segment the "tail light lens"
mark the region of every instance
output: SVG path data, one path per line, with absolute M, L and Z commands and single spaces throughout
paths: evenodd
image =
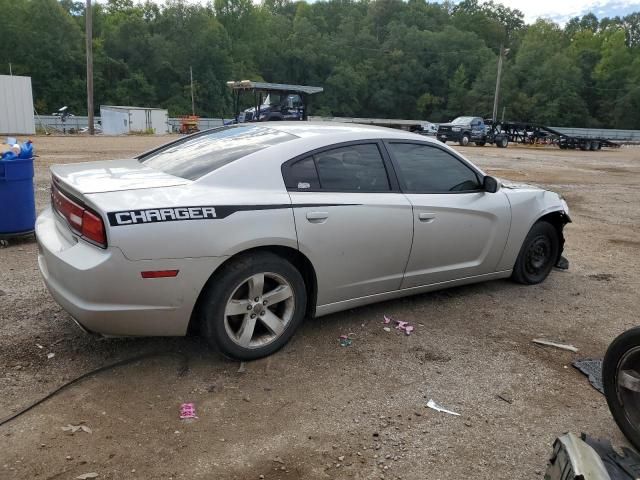
M 106 248 L 107 244 L 104 223 L 101 217 L 96 213 L 80 203 L 70 198 L 65 194 L 53 183 L 51 197 L 53 209 L 64 218 L 67 222 L 72 231 L 86 240 L 102 248 Z

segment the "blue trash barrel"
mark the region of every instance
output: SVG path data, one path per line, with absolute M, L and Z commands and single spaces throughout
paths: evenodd
M 0 161 L 0 235 L 7 235 L 27 233 L 34 231 L 36 217 L 34 187 L 33 183 L 34 171 L 33 158 Z

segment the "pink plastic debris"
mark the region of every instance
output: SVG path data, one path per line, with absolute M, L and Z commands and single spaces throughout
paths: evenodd
M 198 418 L 196 414 L 195 405 L 192 403 L 183 403 L 180 407 L 180 419 L 185 419 Z
M 390 318 L 385 315 L 384 316 L 384 320 L 383 322 L 386 326 L 386 324 L 390 324 L 391 322 L 391 318 Z
M 397 329 L 404 330 L 408 324 L 408 322 L 400 321 L 396 321 L 396 325 L 397 324 L 395 328 Z
M 405 327 L 404 330 L 407 336 L 411 334 L 411 333 L 414 329 L 414 327 L 409 325 Z

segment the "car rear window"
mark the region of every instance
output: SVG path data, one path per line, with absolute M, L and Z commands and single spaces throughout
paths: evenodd
M 195 180 L 223 166 L 248 155 L 274 145 L 295 139 L 296 136 L 277 130 L 255 125 L 236 125 L 222 127 L 177 141 L 165 147 L 138 158 L 138 160 L 145 165 L 172 175 L 191 180 Z

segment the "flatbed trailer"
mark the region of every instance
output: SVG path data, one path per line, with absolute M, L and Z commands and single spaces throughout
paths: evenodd
M 484 120 L 490 130 L 490 135 L 501 133 L 508 135 L 510 142 L 524 144 L 547 144 L 556 145 L 561 149 L 579 149 L 585 151 L 590 150 L 592 151 L 599 150 L 603 147 L 612 148 L 617 148 L 621 145 L 606 138 L 591 136 L 578 136 L 565 134 L 558 130 L 550 127 L 539 124 L 527 122 L 497 122 L 494 124 L 489 120 Z

